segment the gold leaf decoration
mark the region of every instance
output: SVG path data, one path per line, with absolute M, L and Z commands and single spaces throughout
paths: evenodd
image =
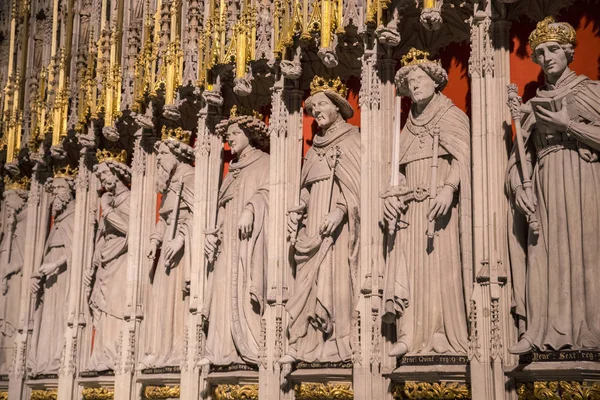
M 353 389 L 350 383 L 338 383 L 334 384 L 330 383 L 304 383 L 295 385 L 294 389 L 295 393 L 295 400 L 326 400 L 330 399 L 341 400 L 352 400 L 354 397 Z
M 53 389 L 49 390 L 34 390 L 32 391 L 30 399 L 33 400 L 57 400 L 57 391 L 56 389 Z
M 101 387 L 96 388 L 87 388 L 83 389 L 82 394 L 83 400 L 112 400 L 114 397 L 114 390 Z
M 180 385 L 175 385 L 171 386 L 167 385 L 168 386 L 146 386 L 144 390 L 144 399 L 152 400 L 155 399 L 163 399 L 180 398 Z
M 517 386 L 517 392 L 519 400 L 600 400 L 600 382 L 555 381 L 538 381 L 521 383 Z
M 239 386 L 241 385 L 220 384 L 215 387 L 213 396 L 214 400 L 258 400 L 258 385 L 247 385 Z
M 6 392 L 2 391 L 1 393 L 0 391 L 0 400 L 8 400 L 8 392 Z
M 403 399 L 442 399 L 446 400 L 455 399 L 471 399 L 470 387 L 465 383 L 451 382 L 432 382 L 406 382 L 404 383 L 395 383 L 391 393 L 396 400 Z

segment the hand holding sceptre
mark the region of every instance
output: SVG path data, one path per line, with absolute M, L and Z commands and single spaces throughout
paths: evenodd
M 521 105 L 521 98 L 518 94 L 518 88 L 516 84 L 510 84 L 507 86 L 508 98 L 508 105 L 510 110 L 511 116 L 515 123 L 516 129 L 516 137 L 519 162 L 523 179 L 522 185 L 526 195 L 532 205 L 534 203 L 534 197 L 532 189 L 531 176 L 531 172 L 526 160 L 526 156 L 521 123 L 521 113 L 520 109 Z M 529 227 L 534 232 L 538 232 L 540 228 L 535 212 L 530 212 L 526 215 Z

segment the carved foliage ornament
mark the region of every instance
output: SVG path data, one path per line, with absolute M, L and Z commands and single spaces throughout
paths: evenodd
M 550 400 L 591 400 L 600 399 L 600 382 L 555 381 L 546 382 L 542 381 L 520 383 L 517 388 L 518 400 L 535 400 L 539 399 Z
M 392 392 L 394 399 L 467 399 L 471 398 L 470 388 L 465 383 L 451 382 L 432 383 L 426 382 L 406 382 L 401 384 L 397 383 L 394 386 Z
M 295 393 L 295 400 L 325 400 L 329 399 L 344 400 L 350 400 L 354 399 L 354 395 L 351 383 L 338 383 L 334 384 L 330 383 L 303 383 L 301 384 L 295 385 L 294 389 Z
M 172 386 L 146 386 L 144 390 L 144 398 L 149 400 L 154 399 L 163 399 L 180 398 L 180 385 L 174 385 Z
M 84 400 L 112 400 L 114 397 L 114 390 L 100 387 L 98 388 L 85 388 L 82 392 L 82 396 Z
M 34 390 L 32 391 L 30 399 L 33 400 L 56 400 L 57 398 L 57 392 L 56 388 L 51 390 Z
M 0 392 L 0 400 L 8 400 L 8 392 Z
M 218 400 L 258 400 L 258 385 L 240 385 L 220 384 L 215 387 L 213 395 L 213 399 Z

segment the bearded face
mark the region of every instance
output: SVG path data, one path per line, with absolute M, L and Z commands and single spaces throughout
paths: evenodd
M 54 179 L 52 186 L 52 212 L 53 216 L 59 215 L 65 210 L 69 203 L 73 200 L 73 196 L 72 191 L 69 184 L 66 180 L 61 178 Z
M 176 157 L 172 154 L 166 145 L 161 144 L 158 150 L 157 155 L 157 172 L 155 184 L 157 188 L 155 188 L 158 193 L 164 193 L 167 189 L 173 174 L 177 165 L 177 161 Z
M 110 168 L 105 164 L 99 164 L 98 168 L 96 171 L 96 175 L 99 180 L 103 190 L 107 192 L 114 193 L 117 183 L 117 178 Z
M 17 214 L 24 207 L 25 203 L 25 199 L 20 196 L 15 190 L 8 190 L 6 196 L 6 205 L 10 212 Z

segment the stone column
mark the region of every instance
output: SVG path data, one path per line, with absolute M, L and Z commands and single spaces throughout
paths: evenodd
M 219 115 L 210 106 L 204 105 L 199 114 L 196 144 L 195 179 L 195 191 L 193 221 L 193 242 L 197 244 L 192 250 L 192 266 L 190 308 L 186 330 L 187 346 L 186 355 L 181 373 L 181 399 L 210 398 L 210 389 L 207 385 L 206 378 L 209 371 L 209 366 L 199 371 L 196 363 L 203 357 L 205 337 L 204 326 L 199 313 L 203 306 L 206 271 L 207 265 L 203 247 L 205 238 L 205 231 L 214 227 L 216 223 L 219 186 L 222 170 L 222 140 L 214 133 L 214 127 Z
M 511 398 L 505 388 L 507 383 L 503 371 L 504 364 L 512 358 L 505 350 L 513 335 L 510 318 L 510 289 L 506 284 L 508 265 L 506 219 L 507 200 L 503 190 L 507 156 L 507 129 L 510 130 L 510 120 L 506 111 L 506 86 L 508 82 L 509 61 L 508 22 L 493 23 L 491 5 L 487 4 L 486 10 L 476 8 L 471 24 L 471 57 L 469 63 L 469 74 L 471 78 L 472 108 L 473 222 L 473 249 L 476 280 L 470 306 L 470 346 L 469 350 L 472 398 L 500 399 Z
M 354 375 L 353 382 L 354 398 L 358 400 L 383 399 L 387 398 L 385 380 L 381 375 L 382 361 L 381 305 L 382 281 L 385 263 L 382 250 L 384 239 L 379 224 L 383 214 L 382 207 L 383 203 L 378 195 L 387 187 L 390 173 L 391 143 L 393 123 L 393 106 L 395 89 L 393 82 L 394 62 L 389 59 L 378 59 L 378 42 L 373 48 L 365 50 L 362 63 L 361 87 L 359 97 L 361 116 L 360 134 L 361 138 L 361 221 L 360 231 L 361 237 L 359 282 L 361 290 L 359 304 L 353 321 Z
M 8 399 L 20 399 L 25 398 L 27 391 L 24 384 L 26 377 L 27 342 L 33 328 L 31 320 L 33 318 L 32 311 L 32 298 L 30 286 L 30 279 L 33 272 L 39 267 L 43 254 L 44 246 L 39 244 L 45 243 L 48 230 L 50 210 L 50 202 L 49 195 L 45 192 L 42 177 L 45 178 L 45 172 L 39 170 L 33 173 L 28 200 L 26 236 L 27 245 L 24 258 L 20 305 L 18 332 L 15 342 L 15 351 L 9 376 L 9 390 Z
M 76 180 L 75 209 L 75 216 L 72 246 L 70 281 L 68 297 L 67 324 L 64 340 L 65 345 L 59 373 L 58 386 L 58 400 L 71 400 L 74 395 L 76 387 L 75 382 L 78 364 L 78 341 L 81 336 L 81 331 L 85 322 L 82 316 L 82 307 L 85 307 L 85 297 L 82 283 L 83 269 L 90 263 L 93 252 L 97 213 L 96 179 L 91 171 L 93 153 L 91 148 L 83 147 L 79 161 L 78 174 Z

